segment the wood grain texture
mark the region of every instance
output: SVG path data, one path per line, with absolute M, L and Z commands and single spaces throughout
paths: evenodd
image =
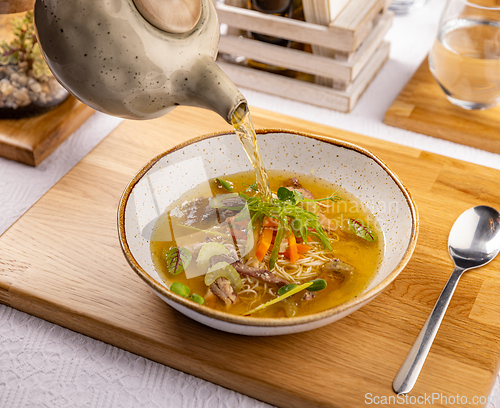
M 205 327 L 176 312 L 157 297 L 128 266 L 119 246 L 116 223 L 116 212 L 119 199 L 126 185 L 139 169 L 154 156 L 181 142 L 202 134 L 229 129 L 228 125 L 213 112 L 183 107 L 153 121 L 124 122 L 64 177 L 0 238 L 0 302 L 175 368 L 281 407 L 366 407 L 367 397 L 392 397 L 395 402 L 387 406 L 398 406 L 391 388 L 392 381 L 452 270 L 452 263 L 447 252 L 447 237 L 452 224 L 461 212 L 473 205 L 488 204 L 500 209 L 500 198 L 493 188 L 500 177 L 499 171 L 257 109 L 252 110 L 256 126 L 293 129 L 341 139 L 361 145 L 381 157 L 401 178 L 412 193 L 420 213 L 420 236 L 414 255 L 406 268 L 390 287 L 372 302 L 351 315 L 326 327 L 305 333 L 269 338 L 232 335 Z M 468 398 L 470 407 L 473 396 L 489 395 L 499 368 L 500 352 L 500 321 L 497 283 L 500 275 L 500 258 L 483 267 L 466 273 L 460 282 L 420 377 L 411 395 L 416 398 L 437 393 L 447 397 L 459 395 Z M 439 399 L 433 406 L 457 406 Z
M 0 0 L 0 14 L 6 14 L 23 12 L 33 10 L 34 6 L 35 0 Z
M 219 21 L 231 27 L 277 37 L 314 45 L 349 53 L 355 51 L 370 33 L 380 15 L 388 6 L 388 0 L 369 0 L 368 6 L 366 0 L 350 0 L 346 7 L 340 12 L 336 19 L 326 26 L 291 19 L 218 3 L 216 5 Z
M 386 0 L 350 0 L 335 19 L 331 21 L 329 26 L 332 33 L 344 33 L 352 42 L 352 50 L 356 50 L 366 38 L 374 26 L 376 18 L 380 16 L 388 5 Z
M 44 114 L 30 118 L 10 120 L 6 119 L 0 120 L 0 156 L 32 166 L 38 165 L 96 111 L 78 101 L 70 95 L 60 106 Z
M 285 47 L 235 35 L 221 35 L 218 52 L 230 54 L 241 55 L 253 60 L 327 78 L 331 78 L 344 83 L 344 88 L 336 88 L 344 91 L 368 64 L 376 65 L 372 60 L 374 54 L 381 44 L 384 36 L 391 26 L 394 14 L 388 10 L 380 19 L 363 44 L 353 53 L 348 61 L 335 59 L 335 50 L 330 50 L 332 55 L 324 54 L 315 54 L 291 48 Z
M 384 123 L 393 126 L 489 151 L 500 154 L 500 106 L 482 111 L 468 111 L 451 104 L 446 98 L 444 93 L 432 76 L 428 66 L 428 61 L 426 58 L 385 114 Z

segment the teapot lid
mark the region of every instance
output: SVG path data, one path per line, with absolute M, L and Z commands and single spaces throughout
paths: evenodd
M 201 16 L 202 5 L 200 0 L 134 0 L 134 3 L 141 14 L 150 23 L 161 30 L 171 33 L 186 33 L 192 30 L 198 22 Z

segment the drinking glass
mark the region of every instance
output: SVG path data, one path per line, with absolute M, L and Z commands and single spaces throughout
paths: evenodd
M 406 14 L 417 9 L 421 7 L 425 4 L 427 0 L 393 0 L 389 8 L 391 10 L 395 12 L 395 14 Z
M 497 0 L 448 0 L 440 21 L 438 34 L 429 56 L 429 63 L 430 69 L 435 79 L 445 93 L 449 101 L 456 105 L 469 110 L 481 110 L 496 106 L 500 101 L 500 7 L 495 4 Z

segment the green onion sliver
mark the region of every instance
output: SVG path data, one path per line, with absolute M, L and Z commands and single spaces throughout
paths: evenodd
M 274 304 L 295 294 L 301 291 L 302 290 L 306 289 L 314 283 L 314 281 L 310 281 L 300 285 L 290 290 L 284 294 L 253 309 L 248 312 L 244 313 L 245 317 L 252 314 Z

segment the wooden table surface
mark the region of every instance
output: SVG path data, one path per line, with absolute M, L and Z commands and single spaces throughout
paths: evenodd
M 412 193 L 420 213 L 420 234 L 414 256 L 396 281 L 371 303 L 338 322 L 310 332 L 277 337 L 245 337 L 217 331 L 190 320 L 172 309 L 151 292 L 128 266 L 119 246 L 116 224 L 116 209 L 123 189 L 138 170 L 154 156 L 181 142 L 202 134 L 230 129 L 215 113 L 192 108 L 177 108 L 164 118 L 143 122 L 125 121 L 64 177 L 0 238 L 0 302 L 175 368 L 281 407 L 360 407 L 383 398 L 393 398 L 388 405 L 400 406 L 391 387 L 393 379 L 452 271 L 452 262 L 447 253 L 447 233 L 460 213 L 471 206 L 485 204 L 500 208 L 500 198 L 497 191 L 500 172 L 495 170 L 258 109 L 252 110 L 256 126 L 292 129 L 338 138 L 361 145 L 381 157 L 400 177 Z M 461 280 L 416 386 L 409 397 L 443 396 L 428 406 L 455 406 L 450 397 L 458 395 L 477 408 L 487 402 L 472 404 L 474 397 L 488 396 L 499 369 L 500 345 L 500 303 L 497 298 L 500 279 L 500 258 L 483 267 L 466 273 Z

